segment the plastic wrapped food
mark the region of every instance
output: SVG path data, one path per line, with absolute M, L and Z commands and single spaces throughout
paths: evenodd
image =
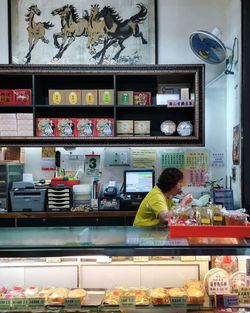
M 170 225 L 174 225 L 178 224 L 183 225 L 197 225 L 197 221 L 196 212 L 195 208 L 188 206 L 176 206 L 174 207 L 173 207 L 170 214 L 169 223 Z
M 212 212 L 210 208 L 211 207 L 200 207 L 199 210 L 199 224 L 202 225 L 211 225 L 212 223 Z
M 226 225 L 237 226 L 246 226 L 247 224 L 247 219 L 249 215 L 245 213 L 245 211 L 244 209 L 241 209 L 237 210 L 224 210 L 225 221 Z
M 225 223 L 224 216 L 222 210 L 222 206 L 220 205 L 216 205 L 214 204 L 210 206 L 210 207 L 212 211 L 212 224 L 215 225 L 224 225 Z
M 234 273 L 238 271 L 238 260 L 237 256 L 216 256 L 214 262 L 214 266 L 218 268 L 221 268 L 228 272 L 230 274 Z

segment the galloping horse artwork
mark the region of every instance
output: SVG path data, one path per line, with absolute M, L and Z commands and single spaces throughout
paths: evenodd
M 110 6 L 105 6 L 97 15 L 97 19 L 103 18 L 105 22 L 107 30 L 106 39 L 104 42 L 103 48 L 93 56 L 95 60 L 100 57 L 99 63 L 103 63 L 103 62 L 107 49 L 116 43 L 119 43 L 120 50 L 113 56 L 113 60 L 117 60 L 122 52 L 126 47 L 122 43 L 131 36 L 141 39 L 142 44 L 147 44 L 147 40 L 144 38 L 143 34 L 139 29 L 139 24 L 145 20 L 147 16 L 147 11 L 146 7 L 142 4 L 137 4 L 137 7 L 139 7 L 139 12 L 128 19 L 122 20 L 118 13 Z
M 82 37 L 80 36 L 88 37 L 88 30 L 89 18 L 88 13 L 89 12 L 85 11 L 85 16 L 80 19 L 77 13 L 76 8 L 72 5 L 67 5 L 69 4 L 63 6 L 52 11 L 51 14 L 54 16 L 59 15 L 61 19 L 61 32 L 53 34 L 54 40 L 54 44 L 56 48 L 60 48 L 58 52 L 53 58 L 54 61 L 57 61 L 62 58 L 63 53 L 65 52 L 70 45 L 74 42 L 76 37 Z M 62 38 L 61 46 L 57 38 Z
M 54 26 L 51 22 L 35 22 L 34 19 L 35 15 L 40 16 L 41 12 L 38 7 L 37 5 L 32 5 L 28 8 L 28 12 L 25 16 L 25 21 L 28 22 L 28 28 L 27 26 L 29 48 L 28 52 L 24 59 L 26 64 L 30 63 L 31 59 L 31 53 L 35 46 L 38 42 L 40 40 L 48 45 L 49 41 L 49 40 L 45 38 L 45 31 L 50 28 Z
M 40 64 L 56 63 L 75 64 L 155 64 L 155 26 L 154 22 L 155 10 L 155 0 L 129 0 L 129 3 L 119 0 L 100 0 L 91 2 L 87 0 L 54 0 L 46 3 L 42 0 L 13 0 L 11 3 L 12 42 L 11 50 L 13 63 Z M 27 39 L 27 31 L 29 47 L 27 52 L 24 43 Z M 38 17 L 42 15 L 44 21 L 37 21 Z

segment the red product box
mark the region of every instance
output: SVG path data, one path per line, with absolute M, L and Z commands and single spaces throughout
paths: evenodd
M 133 95 L 133 99 L 134 105 L 151 105 L 151 92 L 134 92 Z
M 21 105 L 31 105 L 31 90 L 29 89 L 15 89 L 14 92 L 14 104 Z
M 0 105 L 13 105 L 14 103 L 14 90 L 10 89 L 0 89 Z
M 56 135 L 57 118 L 37 118 L 36 121 L 36 136 L 41 137 L 41 136 L 45 137 L 55 137 Z
M 75 136 L 76 126 L 76 119 L 74 118 L 58 118 L 57 121 L 56 131 L 56 135 L 60 137 L 71 137 Z
M 98 118 L 97 120 L 96 118 L 95 136 L 99 137 L 114 136 L 114 119 L 112 118 Z
M 76 121 L 76 127 L 75 134 L 77 137 L 84 136 L 91 137 L 95 135 L 95 129 L 96 119 L 92 118 L 77 118 Z

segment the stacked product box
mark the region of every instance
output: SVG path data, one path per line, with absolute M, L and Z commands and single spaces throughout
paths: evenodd
M 49 92 L 49 104 L 52 105 L 114 105 L 114 89 L 102 89 L 98 90 L 96 89 L 76 90 L 72 89 L 60 90 L 54 90 L 50 89 Z
M 16 114 L 12 113 L 7 113 L 5 114 L 0 114 L 0 136 L 17 136 L 17 125 Z
M 56 132 L 57 120 L 56 118 L 37 118 L 36 121 L 36 136 L 56 137 Z
M 30 89 L 0 89 L 0 105 L 31 105 L 32 102 L 31 95 L 32 94 Z
M 16 114 L 17 118 L 17 135 L 20 136 L 32 136 L 34 135 L 33 128 L 33 114 L 31 113 L 18 113 Z
M 90 137 L 92 136 L 97 137 L 114 136 L 114 118 L 36 118 L 36 136 L 68 137 L 72 137 L 77 136 L 75 137 L 86 136 Z

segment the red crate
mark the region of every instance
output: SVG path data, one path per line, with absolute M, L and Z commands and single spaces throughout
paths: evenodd
M 0 89 L 0 105 L 13 105 L 14 103 L 14 90 L 10 89 Z
M 211 225 L 207 226 L 203 225 L 192 226 L 178 225 L 170 225 L 169 228 L 169 234 L 171 238 L 175 238 L 198 237 L 202 237 L 231 238 L 250 238 L 250 226 L 243 226 Z
M 29 89 L 15 89 L 14 92 L 14 104 L 19 105 L 31 105 L 32 101 L 31 100 L 31 90 Z

